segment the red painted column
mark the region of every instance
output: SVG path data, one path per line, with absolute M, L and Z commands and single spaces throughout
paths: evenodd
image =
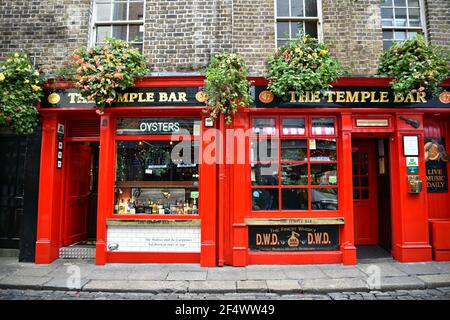
M 392 144 L 391 157 L 392 161 L 391 176 L 393 188 L 392 189 L 392 196 L 393 210 L 392 214 L 393 226 L 393 257 L 402 262 L 429 261 L 432 259 L 432 251 L 429 242 L 428 215 L 428 210 L 426 192 L 426 170 L 424 156 L 424 133 L 422 124 L 423 122 L 422 114 L 402 114 L 398 113 L 396 116 L 396 130 Z M 403 135 L 414 135 L 418 136 L 419 150 L 419 175 L 423 183 L 423 189 L 421 193 L 417 194 L 408 194 L 408 187 L 406 163 L 406 158 L 403 153 Z M 400 114 L 409 119 L 419 120 L 421 124 L 417 130 L 399 118 Z
M 248 264 L 248 230 L 244 220 L 250 207 L 250 196 L 249 155 L 248 120 L 248 115 L 243 108 L 234 116 L 232 126 L 233 130 L 228 133 L 227 142 L 228 140 L 227 151 L 227 165 L 229 169 L 229 196 L 232 201 L 229 201 L 230 206 L 228 224 L 230 224 L 231 237 L 230 242 L 231 246 L 232 266 L 244 266 Z
M 353 202 L 352 159 L 352 118 L 350 113 L 341 113 L 341 120 L 340 144 L 339 152 L 340 156 L 339 167 L 340 174 L 339 187 L 339 194 L 340 206 L 339 211 L 343 214 L 345 223 L 342 227 L 341 234 L 341 241 L 342 261 L 344 264 L 351 265 L 356 264 L 356 249 L 354 245 L 354 225 Z
M 215 121 L 215 127 L 204 127 L 204 116 L 202 119 L 202 135 L 200 153 L 201 151 L 200 164 L 200 179 L 199 184 L 200 195 L 199 203 L 201 222 L 201 246 L 200 263 L 202 267 L 211 267 L 216 265 L 216 256 L 217 248 L 216 244 L 217 208 L 217 191 L 216 182 L 217 166 L 216 162 L 217 146 L 217 121 Z
M 100 123 L 100 143 L 99 166 L 98 198 L 97 217 L 97 229 L 96 252 L 96 265 L 104 265 L 107 261 L 107 247 L 106 249 L 107 238 L 106 219 L 109 214 L 113 212 L 114 201 L 115 153 L 114 128 L 114 120 L 111 114 L 106 113 L 99 119 Z
M 57 131 L 58 117 L 55 113 L 50 115 L 42 115 L 42 140 L 41 151 L 40 174 L 38 204 L 38 213 L 37 234 L 35 262 L 38 264 L 45 264 L 50 263 L 59 257 L 59 248 L 61 245 L 61 226 L 63 215 L 63 209 L 61 200 L 64 195 L 64 190 L 62 182 L 63 172 L 67 164 L 67 159 L 64 160 L 62 169 L 56 169 L 57 155 Z

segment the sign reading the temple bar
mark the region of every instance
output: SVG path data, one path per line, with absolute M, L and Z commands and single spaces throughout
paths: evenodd
M 320 250 L 339 250 L 339 234 L 337 225 L 306 225 L 304 226 L 249 226 L 249 249 L 256 251 L 297 251 Z
M 293 91 L 288 93 L 283 99 L 275 97 L 265 86 L 256 86 L 254 92 L 254 97 L 256 108 L 267 108 L 314 107 L 341 108 L 345 107 L 354 108 L 381 108 L 385 107 L 398 108 L 408 107 L 419 108 L 428 108 L 433 107 L 446 108 L 450 108 L 450 94 L 445 90 L 438 99 L 433 99 L 424 92 L 419 92 L 411 93 L 405 96 L 395 95 L 389 87 L 346 87 L 336 86 L 327 91 L 319 92 L 306 91 L 299 95 Z
M 126 106 L 165 107 L 188 106 L 206 106 L 204 93 L 203 95 L 202 87 L 165 87 L 161 88 L 130 88 L 123 92 L 119 92 L 117 97 L 112 104 L 112 107 Z M 57 107 L 72 108 L 86 108 L 95 107 L 94 103 L 83 98 L 76 88 L 62 90 L 48 91 L 41 104 L 41 108 L 53 108 Z
M 449 156 L 445 149 L 444 138 L 425 138 L 425 155 L 426 165 L 427 187 L 427 191 L 433 193 L 448 192 L 448 184 L 447 165 L 449 158 Z

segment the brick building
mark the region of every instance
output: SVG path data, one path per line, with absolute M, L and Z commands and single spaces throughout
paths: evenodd
M 448 94 L 438 100 L 418 95 L 397 103 L 385 79 L 376 78 L 378 59 L 384 48 L 419 33 L 424 35 L 429 43 L 450 48 L 450 0 L 64 0 L 24 1 L 0 0 L 0 59 L 4 59 L 8 53 L 23 49 L 30 53 L 36 65 L 51 73 L 69 59 L 70 54 L 79 47 L 100 44 L 107 35 L 123 39 L 142 50 L 152 71 L 152 77 L 145 77 L 129 94 L 140 100 L 115 105 L 99 118 L 91 104 L 67 97 L 77 95 L 70 86 L 60 87 L 56 104 L 45 97 L 41 106 L 42 129 L 32 140 L 34 149 L 25 147 L 5 155 L 5 162 L 15 163 L 14 157 L 32 163 L 37 141 L 41 141 L 41 158 L 35 157 L 33 167 L 9 169 L 21 173 L 21 180 L 11 175 L 2 181 L 2 195 L 0 247 L 18 247 L 20 237 L 24 260 L 48 263 L 59 257 L 73 253 L 65 248 L 79 242 L 89 246 L 80 248 L 82 255 L 95 256 L 98 264 L 110 262 L 198 262 L 205 266 L 229 264 L 239 266 L 255 263 L 356 263 L 356 245 L 381 245 L 400 261 L 425 261 L 433 259 L 450 259 L 450 249 L 447 245 L 450 223 L 447 163 L 441 165 L 440 185 L 421 191 L 419 182 L 428 178 L 422 152 L 410 153 L 413 169 L 406 169 L 406 142 L 416 147 L 427 142 L 433 152 L 450 150 Z M 187 128 L 194 148 L 206 148 L 208 140 L 197 137 L 209 127 L 203 112 L 205 105 L 197 96 L 203 85 L 202 73 L 213 55 L 224 51 L 242 54 L 255 81 L 253 93 L 257 107 L 238 114 L 233 129 L 252 129 L 254 133 L 280 132 L 275 143 L 306 153 L 303 159 L 276 159 L 280 171 L 266 178 L 260 171 L 262 165 L 245 150 L 245 163 L 225 168 L 219 165 L 200 164 L 177 167 L 183 178 L 171 171 L 171 181 L 162 181 L 161 159 L 172 147 L 162 129 L 155 135 L 144 128 Z M 299 100 L 290 104 L 279 100 L 265 102 L 260 98 L 265 90 L 266 61 L 276 48 L 297 35 L 301 30 L 327 43 L 332 53 L 353 76 L 340 81 L 332 98 L 312 105 Z M 173 94 L 172 104 L 141 99 L 169 93 Z M 135 168 L 132 157 L 145 152 L 147 168 Z M 2 149 L 11 149 L 11 134 L 2 134 Z M 39 188 L 39 200 L 19 201 L 27 192 L 36 196 Z M 272 243 L 273 237 L 288 237 L 279 247 Z M 160 196 L 176 198 L 175 203 L 164 202 Z M 224 123 L 216 122 L 211 126 L 224 131 Z M 256 143 L 251 135 L 245 143 Z M 90 196 L 80 194 L 86 187 Z M 326 234 L 325 240 L 313 240 Z

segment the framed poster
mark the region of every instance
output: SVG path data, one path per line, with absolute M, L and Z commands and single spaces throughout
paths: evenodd
M 412 136 L 403 136 L 403 155 L 406 156 L 419 156 L 418 136 L 414 135 L 410 135 Z

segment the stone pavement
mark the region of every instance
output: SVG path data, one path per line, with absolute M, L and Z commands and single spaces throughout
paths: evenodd
M 364 293 L 381 295 L 385 292 L 390 292 L 418 290 L 422 292 L 450 286 L 450 262 L 402 263 L 386 259 L 370 263 L 360 263 L 355 266 L 333 265 L 255 265 L 244 267 L 227 267 L 203 268 L 196 264 L 108 264 L 104 266 L 96 266 L 92 260 L 58 260 L 48 266 L 17 262 L 17 258 L 3 257 L 0 260 L 0 289 L 67 291 L 81 292 L 142 293 L 158 295 L 199 295 L 203 294 L 218 295 L 234 294 L 245 295 L 299 295 L 306 294 L 332 297 L 332 293 L 340 294 L 347 292 L 349 298 L 364 297 Z M 437 290 L 433 293 L 443 292 Z

